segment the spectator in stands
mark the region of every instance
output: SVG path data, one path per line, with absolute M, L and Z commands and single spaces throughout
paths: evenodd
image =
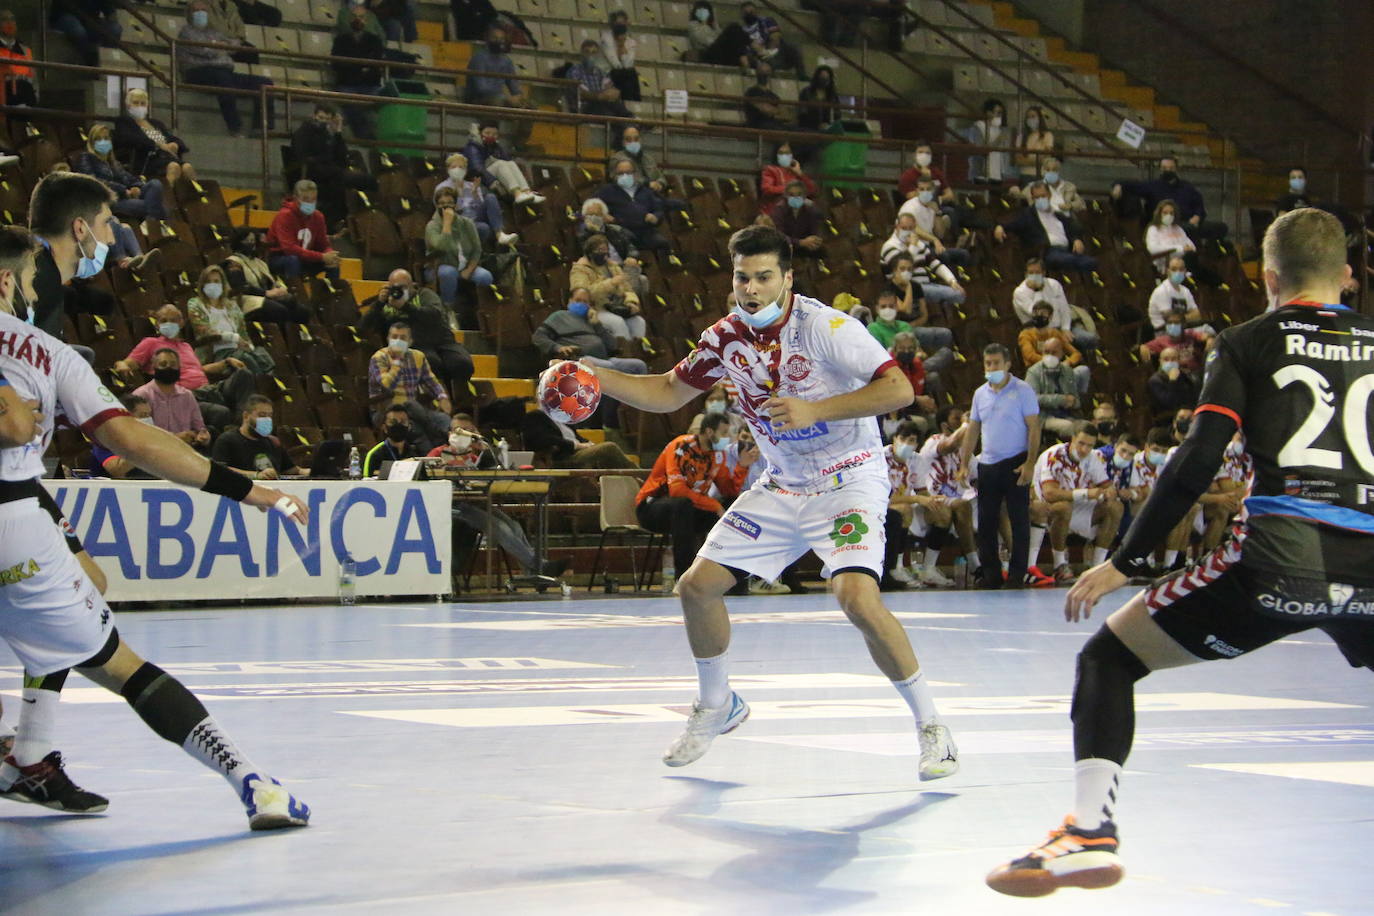
M 1032 308 L 1031 324 L 1018 334 L 1018 345 L 1024 364 L 1029 368 L 1042 359 L 1043 344 L 1050 340 L 1056 340 L 1062 344 L 1062 350 L 1057 351 L 1057 357 L 1072 369 L 1077 381 L 1080 398 L 1085 398 L 1091 386 L 1091 376 L 1089 367 L 1083 364 L 1082 354 L 1074 347 L 1071 335 L 1062 329 L 1050 327 L 1054 309 L 1048 302 L 1038 302 Z
M 592 197 L 583 202 L 576 235 L 579 246 L 585 246 L 586 240 L 593 235 L 604 235 L 610 244 L 609 259 L 611 263 L 619 263 L 629 272 L 639 272 L 639 284 L 635 287 L 642 297 L 648 293 L 647 278 L 643 276 L 638 258 L 638 252 L 633 233 L 616 223 L 605 202 L 598 197 Z
M 495 122 L 489 121 L 481 124 L 475 136 L 471 136 L 463 151 L 467 158 L 470 169 L 484 175 L 484 180 L 489 188 L 499 188 L 511 196 L 517 204 L 542 204 L 546 199 L 531 190 L 524 172 L 509 150 L 500 141 L 500 130 Z
M 821 236 L 821 218 L 813 202 L 809 200 L 806 184 L 800 179 L 795 178 L 786 183 L 784 199 L 773 206 L 770 216 L 774 226 L 791 240 L 794 254 L 800 257 L 820 258 L 824 256 L 824 242 Z
M 799 102 L 812 102 L 824 104 L 798 106 L 798 125 L 801 129 L 820 132 L 826 129 L 840 118 L 839 98 L 834 86 L 834 73 L 831 67 L 822 64 L 815 69 L 807 86 L 803 88 L 799 94 Z
M 942 308 L 957 305 L 965 301 L 966 293 L 952 270 L 936 257 L 932 247 L 915 234 L 915 217 L 909 213 L 898 214 L 892 235 L 884 243 L 880 251 L 880 257 L 894 285 L 904 292 L 912 282 L 919 286 L 920 292 L 912 295 L 912 299 L 922 298 Z M 903 255 L 910 259 L 910 265 L 903 267 L 896 259 Z M 897 276 L 903 269 L 909 272 L 903 279 Z
M 90 474 L 92 478 L 131 479 L 157 479 L 153 476 L 136 467 L 131 461 L 116 454 L 94 439 L 91 443 L 91 457 Z M 136 394 L 129 394 L 120 399 L 121 403 L 134 419 L 149 425 L 155 425 L 150 405 L 146 399 Z
M 651 531 L 671 535 L 674 569 L 686 569 L 691 566 L 708 533 L 725 510 L 719 501 L 709 495 L 713 486 L 725 498 L 738 497 L 748 467 L 753 461 L 754 450 L 741 454 L 734 474 L 726 468 L 723 456 L 730 443 L 727 418 L 722 414 L 710 414 L 703 419 L 698 433 L 681 435 L 671 440 L 656 459 L 650 474 L 636 496 L 636 514 L 641 526 Z
M 633 163 L 622 160 L 616 163 L 611 174 L 612 181 L 599 190 L 597 196 L 605 202 L 616 222 L 634 235 L 637 247 L 667 254 L 671 246 L 658 228 L 664 218 L 665 202 L 660 196 L 638 181 Z
M 1165 324 L 1156 337 L 1140 347 L 1140 358 L 1144 361 L 1150 361 L 1168 348 L 1176 349 L 1181 370 L 1193 375 L 1200 375 L 1208 346 L 1213 336 L 1209 327 L 1185 328 L 1185 314 L 1181 308 L 1171 308 L 1165 315 Z
M 225 88 L 252 91 L 253 123 L 255 130 L 261 122 L 263 113 L 259 87 L 274 84 L 270 78 L 236 72 L 234 62 L 227 51 L 219 48 L 195 47 L 188 43 L 233 43 L 229 37 L 209 26 L 209 4 L 204 0 L 191 0 L 187 8 L 187 22 L 177 34 L 176 62 L 186 83 L 208 88 Z M 242 121 L 237 107 L 238 95 L 220 92 L 217 96 L 222 117 L 230 136 L 244 137 Z M 274 108 L 269 97 L 266 113 L 266 126 L 269 131 L 275 127 Z
M 1102 400 L 1095 405 L 1092 412 L 1092 424 L 1098 431 L 1098 441 L 1099 447 L 1107 458 L 1111 458 L 1111 447 L 1115 437 L 1125 431 L 1126 427 L 1119 419 L 1115 403 L 1109 400 Z
M 1195 266 L 1197 258 L 1195 245 L 1177 221 L 1177 207 L 1171 199 L 1163 199 L 1156 206 L 1145 235 L 1145 245 L 1153 260 L 1157 279 L 1167 275 L 1169 259 L 1175 255 L 1182 257 L 1188 269 Z
M 911 333 L 911 325 L 899 317 L 897 295 L 894 289 L 889 288 L 881 291 L 877 303 L 876 315 L 867 327 L 870 334 L 885 348 L 890 350 L 898 333 Z
M 327 228 L 336 230 L 343 225 L 347 212 L 346 198 L 348 190 L 371 192 L 376 190 L 377 182 L 369 173 L 350 167 L 348 147 L 342 132 L 342 118 L 334 105 L 321 101 L 316 103 L 312 117 L 302 122 L 292 134 L 291 155 L 296 167 L 295 173 L 288 175 L 288 181 L 307 179 L 316 182 L 319 210 L 324 213 Z
M 435 187 L 435 194 L 444 189 L 451 189 L 456 193 L 458 210 L 461 214 L 474 222 L 479 236 L 484 245 L 490 243 L 494 236 L 496 244 L 504 246 L 512 244 L 520 239 L 518 234 L 503 231 L 504 218 L 499 199 L 495 194 L 484 189 L 481 182 L 481 174 L 470 167 L 466 156 L 461 153 L 452 153 L 446 159 L 447 178 Z
M 241 360 L 233 357 L 203 365 L 189 342 L 184 339 L 181 333 L 186 321 L 176 305 L 165 304 L 153 314 L 158 326 L 158 336 L 145 338 L 137 343 L 126 358 L 115 363 L 112 370 L 129 382 L 137 381 L 139 372 L 146 376 L 153 376 L 153 356 L 160 349 L 171 349 L 176 352 L 180 369 L 180 384 L 191 391 L 199 403 L 207 427 L 217 429 L 232 422 L 233 413 L 245 397 L 256 389 L 254 375 Z M 209 376 L 223 376 L 218 382 L 210 383 Z
M 33 60 L 32 50 L 19 40 L 17 24 L 14 14 L 10 9 L 0 10 L 0 100 L 11 106 L 37 106 L 38 98 L 33 68 L 21 62 Z
M 1025 380 L 1036 393 L 1042 419 L 1042 427 L 1062 440 L 1071 437 L 1074 426 L 1082 420 L 1082 395 L 1074 367 L 1064 360 L 1065 347 L 1062 339 L 1052 337 L 1039 342 L 1039 359 L 1027 369 Z
M 491 75 L 472 75 L 467 77 L 463 100 L 471 104 L 526 110 L 535 108 L 535 104 L 515 78 L 516 68 L 509 55 L 510 46 L 505 30 L 498 25 L 488 27 L 485 44 L 472 54 L 468 64 L 468 70 Z M 532 128 L 532 121 L 516 119 L 513 130 L 516 146 L 523 146 Z M 469 160 L 480 166 L 480 162 L 469 152 Z
M 1053 211 L 1049 190 L 1043 183 L 1037 181 L 1030 186 L 1032 205 L 1021 210 L 1013 220 L 995 227 L 994 238 L 999 243 L 1005 242 L 1008 230 L 1016 234 L 1025 248 L 1040 253 L 1046 266 L 1058 270 L 1075 270 L 1087 273 L 1097 270 L 1097 258 L 1087 254 L 1077 223 L 1070 216 Z
M 122 28 L 117 18 L 117 3 L 112 0 L 51 0 L 48 4 L 48 25 L 65 35 L 79 53 L 85 66 L 95 66 L 99 65 L 99 47 L 116 47 L 122 34 Z
M 721 62 L 719 61 L 705 61 L 704 55 L 712 48 L 721 35 L 721 29 L 716 22 L 713 7 L 709 0 L 695 0 L 692 6 L 689 20 L 686 27 L 688 47 L 683 56 L 684 60 L 690 61 Z
M 525 412 L 520 424 L 521 438 L 526 448 L 536 452 L 536 461 L 545 466 L 549 463 L 556 467 L 626 469 L 638 467 L 615 442 L 609 441 L 594 443 L 588 441 L 567 425 L 555 421 L 539 410 Z
M 348 15 L 348 30 L 337 33 L 331 47 L 331 57 L 364 59 L 375 63 L 356 63 L 339 60 L 331 63 L 334 79 L 334 89 L 338 92 L 373 96 L 380 92 L 386 59 L 383 39 L 367 31 L 365 16 L 367 8 L 361 5 L 352 5 Z M 370 139 L 375 138 L 375 121 L 373 107 L 364 105 L 344 105 L 343 110 L 355 138 Z
M 364 3 L 374 13 L 384 29 L 387 38 L 392 41 L 413 43 L 418 40 L 416 8 L 416 0 L 349 0 L 355 7 Z
M 580 59 L 569 65 L 561 75 L 578 83 L 578 87 L 568 90 L 568 110 L 587 114 L 617 117 L 632 117 L 633 113 L 623 103 L 621 90 L 601 66 L 601 47 L 594 39 L 588 38 L 582 42 Z
M 429 441 L 420 452 L 447 441 L 452 409 L 448 394 L 433 372 L 424 352 L 411 346 L 411 327 L 406 321 L 396 320 L 388 328 L 388 343 L 371 356 L 368 375 L 369 400 L 373 411 L 373 421 L 391 440 L 396 408 L 406 413 L 415 426 Z
M 1051 211 L 1071 217 L 1075 214 L 1086 209 L 1086 203 L 1082 198 L 1075 184 L 1062 177 L 1062 160 L 1056 155 L 1051 154 L 1041 157 L 1041 180 L 1050 193 Z M 1034 202 L 1029 183 L 1021 192 L 1029 205 L 1033 206 Z
M 1144 212 L 1152 212 L 1159 202 L 1166 199 L 1173 200 L 1177 206 L 1178 219 L 1184 229 L 1195 242 L 1205 239 L 1218 241 L 1227 237 L 1230 231 L 1224 223 L 1208 221 L 1205 203 L 1201 194 L 1194 185 L 1178 176 L 1178 159 L 1171 154 L 1160 158 L 1158 178 L 1148 181 L 1120 181 L 1113 185 L 1111 192 L 1113 199 L 1120 199 L 1126 194 L 1138 199 Z
M 784 117 L 784 108 L 780 97 L 768 87 L 774 70 L 768 61 L 761 60 L 753 66 L 757 82 L 744 91 L 744 118 L 747 127 L 765 130 L 786 130 L 792 126 Z
M 365 478 L 380 476 L 382 463 L 389 461 L 393 462 L 420 457 L 426 454 L 427 445 L 420 442 L 411 410 L 412 402 L 394 403 L 386 407 L 374 421 L 382 435 L 380 441 L 364 455 L 362 473 Z
M 81 154 L 76 165 L 76 171 L 97 178 L 115 193 L 116 199 L 110 208 L 116 216 L 141 222 L 147 219 L 164 220 L 167 214 L 163 201 L 164 187 L 160 179 L 145 180 L 125 169 L 113 154 L 114 145 L 110 125 L 97 124 L 90 127 L 86 148 Z
M 583 245 L 583 256 L 572 264 L 569 275 L 569 285 L 575 295 L 580 289 L 588 294 L 584 300 L 597 310 L 602 322 L 617 339 L 641 339 L 648 333 L 642 313 L 640 293 L 636 286 L 637 279 L 643 274 L 632 276 L 628 269 L 612 262 L 609 257 L 610 245 L 605 236 L 595 235 L 588 236 Z
M 813 179 L 806 174 L 790 143 L 783 141 L 775 150 L 774 161 L 763 168 L 760 174 L 758 188 L 759 213 L 771 214 L 774 209 L 784 198 L 788 184 L 795 180 L 801 182 L 804 186 L 806 198 L 814 198 L 818 191 L 818 187 Z
M 336 283 L 340 280 L 339 268 L 340 256 L 330 242 L 324 215 L 317 210 L 318 187 L 315 181 L 303 179 L 294 183 L 294 197 L 286 198 L 268 230 L 268 263 L 272 272 L 288 280 L 324 272 L 331 282 Z
M 966 130 L 965 139 L 969 144 L 985 147 L 1005 147 L 1011 145 L 1012 135 L 1006 124 L 1005 106 L 998 99 L 988 98 L 982 106 L 983 116 Z M 978 183 L 999 183 L 1011 176 L 1010 157 L 1007 152 L 998 150 L 969 156 L 969 178 Z
M 208 451 L 213 437 L 205 422 L 202 409 L 193 392 L 180 384 L 182 373 L 180 359 L 175 349 L 161 347 L 152 355 L 152 379 L 132 392 L 147 408 L 153 424 L 202 452 Z M 223 415 L 227 423 L 233 412 L 226 408 Z
M 445 443 L 430 450 L 426 457 L 442 459 L 445 467 L 464 469 L 493 469 L 499 467 L 499 459 L 490 444 L 481 434 L 471 415 L 466 413 L 455 413 L 451 419 L 449 438 Z
M 969 251 L 961 247 L 947 246 L 946 241 L 952 239 L 953 221 L 943 210 L 937 199 L 936 184 L 932 177 L 918 177 L 916 196 L 906 201 L 900 208 L 899 213 L 909 213 L 915 218 L 914 235 L 930 244 L 934 252 L 944 263 L 966 268 L 972 265 L 972 257 Z
M 630 33 L 629 16 L 624 10 L 615 10 L 608 15 L 608 28 L 602 31 L 600 41 L 600 53 L 609 66 L 607 76 L 619 91 L 622 101 L 641 101 L 639 78 L 635 65 L 638 42 Z
M 1159 369 L 1148 379 L 1148 388 L 1152 410 L 1155 417 L 1167 420 L 1181 408 L 1193 408 L 1197 402 L 1199 391 L 1198 381 L 1194 375 L 1183 370 L 1180 363 L 1180 349 L 1173 346 L 1165 346 L 1159 353 Z
M 204 362 L 222 361 L 231 357 L 239 359 L 256 375 L 269 375 L 275 370 L 275 361 L 265 349 L 255 346 L 249 336 L 243 310 L 229 287 L 224 269 L 217 265 L 210 265 L 203 269 L 198 278 L 197 293 L 188 300 L 187 311 L 197 344 L 197 356 Z
M 249 320 L 284 325 L 288 322 L 308 324 L 312 314 L 310 308 L 299 303 L 288 287 L 272 274 L 268 265 L 260 256 L 259 245 L 260 233 L 251 227 L 240 227 L 234 231 L 233 252 L 223 264 L 230 287 L 239 298 L 244 315 Z
M 619 148 L 611 154 L 607 168 L 613 172 L 617 161 L 630 161 L 634 166 L 637 180 L 646 185 L 655 193 L 665 195 L 668 190 L 668 179 L 654 155 L 643 147 L 640 129 L 630 124 L 621 131 Z
M 915 336 L 909 329 L 893 334 L 892 343 L 888 348 L 898 367 L 912 385 L 914 394 L 912 406 L 900 412 L 907 416 L 919 415 L 929 420 L 933 420 L 937 407 L 936 395 L 942 393 L 938 374 L 929 370 L 927 361 L 923 357 Z
M 396 269 L 388 277 L 388 283 L 372 301 L 372 306 L 360 324 L 360 331 L 370 336 L 385 336 L 392 347 L 399 335 L 391 331 L 389 327 L 398 321 L 407 325 L 404 336 L 408 349 L 418 350 L 426 359 L 427 370 L 455 391 L 465 391 L 474 371 L 473 361 L 467 350 L 455 340 L 452 332 L 454 323 L 453 316 L 446 311 L 438 295 L 432 290 L 416 285 L 410 273 L 403 269 Z M 414 400 L 414 391 L 407 396 Z
M 1307 194 L 1307 173 L 1304 167 L 1294 167 L 1288 171 L 1288 187 L 1287 192 L 1276 199 L 1274 205 L 1277 216 L 1295 209 L 1316 206 L 1315 199 Z M 0 18 L 0 28 L 4 21 Z
M 1044 262 L 1039 256 L 1032 256 L 1026 260 L 1024 280 L 1013 290 L 1013 308 L 1019 322 L 1024 325 L 1031 324 L 1033 304 L 1047 302 L 1054 309 L 1048 327 L 1071 333 L 1074 347 L 1083 352 L 1096 350 L 1100 342 L 1097 335 L 1083 328 L 1081 322 L 1075 323 L 1075 315 L 1066 297 L 1062 283 L 1055 278 L 1046 276 Z
M 774 71 L 793 72 L 797 80 L 804 81 L 808 78 L 799 49 L 783 38 L 780 28 L 775 23 L 766 29 L 761 46 L 751 41 L 749 53 L 749 61 L 752 66 L 760 62 L 767 62 L 772 66 Z
M 616 356 L 619 346 L 617 339 L 601 320 L 601 316 L 585 297 L 586 289 L 575 290 L 566 309 L 556 311 L 549 315 L 533 333 L 532 342 L 541 355 L 549 359 L 577 359 L 595 366 L 601 366 L 636 375 L 647 374 L 648 370 L 643 360 Z M 603 426 L 609 429 L 619 429 L 618 402 L 603 397 L 601 414 Z
M 699 431 L 701 423 L 708 414 L 724 414 L 728 421 L 728 434 L 736 438 L 747 429 L 747 425 L 739 412 L 729 388 L 723 384 L 715 384 L 707 391 L 703 405 L 703 410 L 694 417 L 688 428 L 688 432 L 694 434 Z
M 922 286 L 911 281 L 909 255 L 898 255 L 898 265 L 889 281 L 889 285 L 880 292 L 878 303 L 881 309 L 884 302 L 890 301 L 896 306 L 899 317 L 909 325 L 909 330 L 915 335 L 927 364 L 927 370 L 933 374 L 945 371 L 953 362 L 952 348 L 954 343 L 953 333 L 948 327 L 933 325 L 929 306 L 922 293 Z
M 1015 166 L 1023 183 L 1033 182 L 1041 177 L 1047 154 L 1053 153 L 1055 146 L 1055 138 L 1053 132 L 1049 130 L 1043 110 L 1038 106 L 1030 106 L 1025 109 L 1022 124 L 1015 137 L 1014 144 L 1016 151 L 1013 157 Z
M 334 19 L 334 31 L 336 35 L 344 34 L 350 31 L 352 14 L 357 8 L 361 7 L 365 30 L 383 41 L 387 40 L 387 32 L 378 16 L 369 7 L 366 0 L 342 0 Z
M 1187 273 L 1185 260 L 1179 256 L 1170 256 L 1168 262 L 1168 272 L 1151 294 L 1148 303 L 1148 313 L 1151 325 L 1157 333 L 1164 328 L 1166 313 L 1175 309 L 1183 313 L 1185 325 L 1199 325 L 1203 319 L 1192 292 L 1186 285 Z
M 943 169 L 933 163 L 933 146 L 926 140 L 917 140 L 913 154 L 912 165 L 899 176 L 898 190 L 902 197 L 908 200 L 917 196 L 919 180 L 924 177 L 932 179 L 937 193 L 937 199 L 943 204 L 952 204 L 955 200 L 954 191 L 947 181 Z
M 492 274 L 480 264 L 482 250 L 476 224 L 458 211 L 456 193 L 451 187 L 435 192 L 435 211 L 424 231 L 426 257 L 434 264 L 430 283 L 437 279 L 440 298 L 445 308 L 454 314 L 458 314 L 458 295 L 461 282 L 475 288 L 492 286 L 494 279 Z
M 248 64 L 258 64 L 260 59 L 255 46 L 246 40 L 246 27 L 244 11 L 240 9 L 240 0 L 206 0 L 209 14 L 209 27 L 223 34 L 234 44 L 239 46 L 243 50 L 230 53 L 235 61 Z M 251 3 L 242 3 L 252 13 L 256 12 Z M 280 15 L 278 11 L 276 25 L 280 25 Z
M 147 91 L 138 87 L 127 91 L 125 98 L 125 113 L 115 119 L 113 140 L 116 155 L 120 160 L 128 162 L 131 170 L 147 179 L 156 179 L 162 182 L 165 190 L 173 187 L 178 179 L 184 176 L 192 181 L 196 177 L 194 167 L 186 158 L 189 148 L 183 141 L 172 133 L 165 123 L 150 116 L 150 103 Z

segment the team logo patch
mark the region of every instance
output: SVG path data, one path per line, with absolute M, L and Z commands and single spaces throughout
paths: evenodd
M 9 568 L 0 570 L 0 587 L 12 585 L 31 578 L 41 570 L 40 565 L 34 559 L 28 561 L 20 562 Z
M 869 528 L 858 513 L 852 513 L 847 515 L 836 518 L 832 529 L 828 536 L 834 543 L 836 547 L 848 544 L 858 544 L 868 532 Z
M 810 375 L 811 369 L 809 360 L 800 354 L 794 354 L 786 361 L 783 372 L 789 380 L 796 382 L 802 381 Z
M 829 324 L 829 329 L 832 334 L 842 326 L 845 322 L 845 318 L 842 316 L 838 316 L 830 319 Z
M 728 512 L 724 518 L 726 524 L 753 540 L 757 540 L 761 532 L 761 526 L 752 520 L 735 512 Z

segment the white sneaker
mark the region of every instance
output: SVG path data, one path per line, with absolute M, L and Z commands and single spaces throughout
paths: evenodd
M 947 727 L 937 722 L 933 722 L 922 727 L 918 735 L 920 748 L 919 778 L 922 782 L 950 776 L 958 771 L 958 750 Z
M 519 235 L 515 233 L 503 232 L 499 232 L 496 239 L 497 243 L 503 246 L 512 244 L 519 240 Z
M 954 581 L 939 571 L 938 567 L 933 566 L 923 568 L 920 578 L 921 583 L 928 586 L 939 588 L 949 588 L 954 585 Z
M 705 754 L 715 737 L 732 731 L 746 720 L 750 711 L 749 707 L 733 690 L 729 702 L 714 708 L 701 706 L 699 702 L 694 702 L 693 709 L 685 730 L 670 746 L 663 756 L 663 762 L 670 767 L 680 767 L 694 762 Z
M 910 586 L 918 584 L 918 577 L 914 575 L 907 569 L 897 564 L 890 572 L 892 578 L 906 585 Z
M 246 807 L 251 831 L 260 831 L 307 825 L 310 817 L 310 807 L 296 799 L 273 778 L 251 773 L 244 777 L 242 782 L 241 799 Z
M 526 203 L 541 204 L 545 202 L 546 198 L 527 189 L 518 193 L 515 198 L 515 203 L 519 204 Z
M 771 582 L 761 579 L 756 578 L 750 584 L 749 591 L 751 594 L 766 595 L 777 595 L 790 594 L 791 591 L 789 587 L 779 582 Z

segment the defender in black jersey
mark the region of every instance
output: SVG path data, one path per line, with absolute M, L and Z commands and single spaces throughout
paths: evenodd
M 1072 708 L 1077 779 L 1074 813 L 1040 846 L 988 874 L 989 887 L 1014 896 L 1041 896 L 1067 886 L 1094 888 L 1115 885 L 1123 875 L 1114 816 L 1122 770 L 1134 733 L 1133 684 L 1155 669 L 1236 657 L 1298 632 L 1318 627 L 1331 636 L 1352 666 L 1374 668 L 1374 438 L 1371 434 L 1371 398 L 1374 394 L 1374 320 L 1338 304 L 1341 285 L 1350 277 L 1343 232 L 1337 219 L 1316 209 L 1298 209 L 1273 222 L 1264 239 L 1265 283 L 1277 309 L 1221 333 L 1208 356 L 1204 385 L 1187 438 L 1164 469 L 1148 502 L 1112 558 L 1083 576 L 1066 597 L 1066 619 L 1087 618 L 1097 601 L 1143 569 L 1147 557 L 1207 489 L 1236 430 L 1242 430 L 1256 470 L 1252 489 L 1229 540 L 1196 563 L 1155 583 L 1114 613 L 1079 653 Z

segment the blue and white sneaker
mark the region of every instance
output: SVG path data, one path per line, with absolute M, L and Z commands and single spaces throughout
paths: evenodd
M 715 737 L 731 732 L 748 718 L 751 709 L 733 690 L 729 701 L 719 707 L 706 707 L 695 701 L 685 730 L 670 746 L 663 756 L 663 762 L 670 767 L 680 767 L 694 762 L 705 754 Z
M 241 799 L 246 808 L 251 830 L 268 830 L 307 825 L 310 817 L 310 807 L 292 796 L 276 779 L 252 773 L 244 777 L 242 782 Z

